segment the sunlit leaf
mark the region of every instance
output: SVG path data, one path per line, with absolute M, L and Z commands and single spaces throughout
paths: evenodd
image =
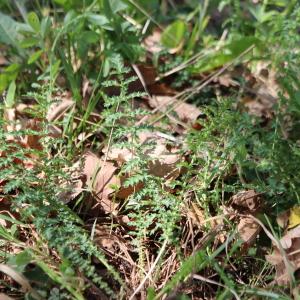
M 207 72 L 216 68 L 220 67 L 229 62 L 235 59 L 245 51 L 253 45 L 258 47 L 260 44 L 260 40 L 253 36 L 248 36 L 250 37 L 245 37 L 234 40 L 229 43 L 223 47 L 219 50 L 209 55 L 204 59 L 200 60 L 196 65 L 192 67 L 192 71 L 195 73 Z
M 296 206 L 291 209 L 290 208 L 289 225 L 288 227 L 289 229 L 297 226 L 300 224 L 300 206 Z
M 23 48 L 27 48 L 32 47 L 38 45 L 39 41 L 39 39 L 35 38 L 31 37 L 33 38 L 28 38 L 23 40 L 20 44 L 21 47 Z
M 36 13 L 34 12 L 30 12 L 27 16 L 27 21 L 29 25 L 33 28 L 35 32 L 39 32 L 41 27 L 39 19 Z
M 7 108 L 12 108 L 14 106 L 15 100 L 14 102 L 15 98 L 16 85 L 15 81 L 12 81 L 10 84 L 8 89 L 6 98 L 5 103 Z
M 39 59 L 43 52 L 43 50 L 38 50 L 40 51 L 37 51 L 30 56 L 27 62 L 28 64 L 32 64 L 33 63 Z
M 161 38 L 161 42 L 163 46 L 170 49 L 177 48 L 182 42 L 184 38 L 185 34 L 187 30 L 187 26 L 186 26 L 185 22 L 181 21 L 182 20 L 177 20 L 171 24 L 166 28 L 162 34 Z

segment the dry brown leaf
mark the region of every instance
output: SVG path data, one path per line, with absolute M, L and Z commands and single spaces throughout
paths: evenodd
M 0 52 L 0 66 L 3 66 L 8 64 L 9 63 L 7 59 L 3 56 L 2 56 Z
M 146 87 L 147 86 L 154 84 L 155 84 L 155 79 L 157 76 L 156 69 L 151 65 L 141 64 L 139 64 L 137 65 L 138 69 L 143 77 Z
M 153 33 L 145 38 L 142 44 L 147 51 L 151 53 L 158 53 L 163 50 L 163 48 L 160 43 L 161 36 L 161 32 L 158 30 L 154 30 Z
M 73 199 L 77 196 L 83 191 L 83 187 L 86 186 L 92 193 L 94 197 L 105 212 L 110 213 L 115 213 L 117 205 L 111 198 L 112 194 L 116 191 L 111 186 L 120 186 L 120 180 L 115 174 L 116 168 L 113 163 L 109 161 L 105 161 L 101 159 L 94 153 L 88 150 L 83 156 L 83 161 L 81 171 L 78 170 L 80 163 L 76 162 L 73 166 L 71 171 L 75 179 L 72 185 L 69 184 L 65 191 L 60 194 L 59 198 L 66 203 Z
M 30 284 L 30 283 L 24 275 L 18 272 L 13 268 L 10 266 L 6 264 L 0 264 L 0 272 L 1 272 L 9 276 L 14 280 L 21 286 L 22 290 L 26 292 L 29 291 L 33 291 L 33 289 Z M 39 298 L 40 300 L 40 297 Z
M 75 104 L 75 102 L 71 99 L 68 98 L 64 96 L 65 97 L 62 97 L 60 102 L 54 103 L 51 105 L 49 110 L 47 113 L 47 120 L 50 122 L 59 120 L 66 112 L 68 110 L 74 106 Z
M 86 184 L 91 188 L 93 192 L 99 200 L 100 204 L 105 211 L 111 213 L 115 212 L 117 205 L 110 199 L 110 195 L 115 191 L 111 186 L 113 185 L 120 186 L 120 182 L 119 178 L 115 174 L 116 168 L 113 163 L 109 161 L 105 161 L 101 160 L 98 156 L 90 151 L 84 154 L 84 160 L 83 173 L 86 178 Z
M 201 114 L 201 111 L 195 106 L 191 104 L 179 101 L 169 96 L 153 96 L 149 101 L 149 105 L 153 108 L 158 108 L 160 112 L 165 112 L 170 108 L 168 107 L 172 107 L 174 112 L 177 114 L 179 119 L 184 122 L 189 123 L 194 123 Z
M 171 96 L 176 95 L 177 92 L 165 83 L 161 83 L 155 82 L 157 83 L 148 86 L 148 90 L 151 95 L 162 95 Z
M 249 190 L 245 191 L 242 191 L 235 195 L 231 198 L 232 204 L 238 208 L 242 208 L 251 213 L 255 212 L 259 209 L 261 205 L 261 201 L 260 194 L 256 193 L 256 191 L 254 190 Z
M 14 108 L 6 108 L 4 111 L 4 119 L 7 123 L 7 125 L 5 125 L 5 130 L 8 132 L 12 132 L 17 129 L 16 128 L 15 122 L 16 120 L 16 109 Z M 13 140 L 15 139 L 14 136 L 9 136 L 8 135 L 7 140 Z
M 293 273 L 300 268 L 300 226 L 298 226 L 289 231 L 280 239 L 280 243 L 283 249 L 286 253 L 289 260 L 293 267 Z M 270 263 L 275 266 L 276 272 L 276 279 L 275 279 L 278 284 L 287 285 L 290 281 L 290 276 L 289 272 L 286 268 L 283 258 L 279 249 L 274 244 L 274 250 L 272 254 L 266 256 L 266 260 Z
M 270 66 L 268 62 L 261 61 L 256 64 L 255 70 L 251 73 L 244 74 L 245 79 L 246 83 L 246 91 L 251 93 L 251 95 L 255 95 L 254 97 L 246 96 L 240 101 L 250 114 L 255 115 L 261 117 L 271 118 L 274 114 L 274 110 L 273 108 L 276 103 L 278 99 L 278 93 L 280 89 L 277 80 L 277 72 Z
M 28 147 L 32 149 L 40 150 L 44 149 L 43 148 L 40 142 L 41 136 L 39 135 L 28 135 L 23 139 L 23 143 Z M 41 121 L 35 118 L 34 119 L 30 119 L 26 121 L 25 126 L 26 129 L 30 129 L 37 132 L 41 131 Z
M 157 133 L 155 132 L 144 132 L 139 135 L 139 137 L 141 144 L 150 142 L 154 142 L 156 144 L 152 150 L 149 150 L 145 153 L 151 160 L 149 167 L 150 174 L 167 179 L 176 178 L 180 174 L 180 170 L 176 166 L 179 161 L 180 161 L 181 157 L 178 153 L 178 149 L 175 147 L 172 148 L 168 147 L 168 142 Z M 125 148 L 121 149 L 112 147 L 107 154 L 108 149 L 104 147 L 103 151 L 107 156 L 108 160 L 117 161 L 120 166 L 125 162 L 130 161 L 134 156 L 131 150 Z
M 290 210 L 286 210 L 288 211 L 285 211 L 278 215 L 276 219 L 277 222 L 280 227 L 285 229 L 286 228 L 287 228 L 289 221 L 290 214 Z
M 192 202 L 191 203 L 191 207 L 188 211 L 188 214 L 199 227 L 202 227 L 204 223 L 205 217 L 205 213 L 203 209 L 199 208 L 200 207 L 196 204 Z
M 247 217 L 242 217 L 237 227 L 238 232 L 240 236 L 243 241 L 247 246 L 251 246 L 254 242 L 261 229 L 261 226 L 251 218 Z
M 231 86 L 235 85 L 232 79 L 232 75 L 228 72 L 226 73 L 224 73 L 217 77 L 215 81 L 218 81 L 220 85 L 227 87 L 227 88 Z

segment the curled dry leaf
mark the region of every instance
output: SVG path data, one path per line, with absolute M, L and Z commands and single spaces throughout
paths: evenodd
M 282 228 L 286 229 L 286 228 L 290 229 L 300 225 L 300 208 L 299 206 L 295 206 L 288 210 L 283 212 L 277 216 L 276 220 L 277 220 L 278 225 Z
M 257 213 L 260 208 L 262 203 L 260 195 L 254 190 L 245 190 L 247 191 L 242 191 L 238 193 L 231 198 L 232 203 L 232 207 L 239 211 L 253 215 Z M 249 247 L 253 244 L 261 229 L 261 226 L 251 218 L 246 216 L 242 216 L 239 220 L 237 227 L 238 232 L 240 237 L 244 243 L 243 246 L 245 247 Z
M 9 62 L 2 54 L 1 52 L 0 55 L 0 66 L 3 66 L 8 64 Z
M 153 108 L 155 108 L 162 112 L 166 112 L 170 107 L 176 113 L 179 119 L 183 122 L 190 123 L 194 123 L 197 119 L 202 113 L 197 107 L 191 104 L 179 101 L 169 96 L 153 96 L 153 97 L 149 99 L 149 105 Z
M 121 236 L 112 231 L 110 227 L 102 225 L 98 225 L 95 229 L 94 237 L 94 241 L 98 244 L 103 248 L 110 251 L 112 253 L 116 254 L 120 254 L 120 251 L 124 253 L 128 258 L 128 256 L 130 257 L 126 249 L 130 249 L 130 245 L 128 245 L 125 239 Z M 133 262 L 131 258 L 130 258 L 132 262 Z
M 64 115 L 67 111 L 75 106 L 75 102 L 69 97 L 71 96 L 66 93 L 61 95 L 61 100 L 57 102 L 51 104 L 47 113 L 46 117 L 49 122 L 54 122 L 60 120 Z M 62 133 L 62 130 L 57 126 L 53 124 L 50 124 L 48 130 L 49 128 L 50 135 L 54 137 L 60 137 Z
M 289 283 L 291 279 L 290 271 L 294 272 L 300 268 L 300 226 L 297 227 L 287 232 L 280 240 L 281 246 L 286 253 L 289 260 L 292 265 L 292 270 L 287 270 L 286 265 L 280 251 L 276 245 L 273 246 L 274 249 L 272 254 L 266 256 L 266 260 L 271 264 L 275 266 L 276 272 L 276 276 L 275 281 L 281 285 L 285 285 Z
M 238 209 L 242 209 L 247 212 L 252 213 L 256 212 L 259 209 L 261 205 L 261 199 L 260 194 L 259 194 L 254 190 L 248 190 L 246 191 L 242 191 L 238 193 L 231 198 L 232 204 L 234 206 Z
M 294 227 L 299 225 L 300 223 L 300 206 L 296 206 L 290 209 L 290 213 L 288 221 L 289 224 L 288 227 L 290 229 Z

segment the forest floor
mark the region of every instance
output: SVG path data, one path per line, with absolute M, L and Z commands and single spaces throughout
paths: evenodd
M 142 1 L 122 0 L 78 1 L 74 0 L 32 1 L 4 1 L 0 2 L 0 123 L 0 299 L 196 299 L 300 299 L 299 279 L 300 259 L 300 171 L 299 32 L 300 8 L 296 1 Z

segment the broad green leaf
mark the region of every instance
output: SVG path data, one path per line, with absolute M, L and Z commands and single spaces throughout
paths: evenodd
M 54 2 L 62 6 L 67 5 L 65 4 L 69 1 L 67 0 L 54 0 Z
M 171 24 L 166 28 L 162 34 L 161 38 L 161 42 L 164 47 L 171 49 L 176 48 L 183 42 L 186 31 L 187 31 L 187 27 L 184 21 L 180 20 L 177 20 Z
M 116 13 L 127 8 L 127 6 L 123 1 L 119 0 L 110 0 L 110 2 L 111 8 L 114 13 Z
M 15 63 L 16 64 L 12 64 L 5 69 L 4 69 L 0 75 L 0 93 L 1 93 L 8 88 L 10 82 L 14 81 L 17 77 L 21 66 L 19 64 Z
M 84 0 L 86 1 L 78 0 L 54 0 L 54 2 L 60 5 L 67 11 L 71 9 L 77 9 L 85 7 L 88 7 L 92 2 L 92 0 Z
M 15 96 L 16 86 L 15 81 L 12 81 L 9 86 L 6 97 L 5 104 L 7 108 L 12 108 L 14 106 L 15 102 Z
M 21 65 L 17 63 L 14 63 L 12 64 L 5 69 L 5 73 L 11 74 L 15 74 L 16 73 L 20 70 L 21 66 Z
M 39 51 L 34 52 L 29 58 L 27 62 L 28 64 L 32 64 L 33 63 L 39 59 L 43 52 L 43 50 L 39 50 Z
M 16 255 L 9 258 L 7 263 L 19 272 L 23 272 L 25 268 L 33 259 L 29 251 L 25 250 Z
M 248 36 L 250 37 L 245 37 L 234 40 L 229 43 L 219 50 L 213 53 L 200 61 L 193 67 L 191 69 L 193 73 L 198 73 L 207 72 L 214 69 L 222 66 L 225 64 L 230 62 L 235 59 L 250 47 L 253 45 L 258 46 L 260 45 L 260 40 L 253 36 Z
M 43 38 L 47 37 L 48 34 L 51 28 L 52 22 L 51 24 L 51 20 L 48 15 L 47 17 L 43 18 L 41 22 L 41 34 Z
M 90 12 L 87 16 L 89 22 L 95 25 L 102 26 L 106 24 L 108 24 L 109 21 L 108 20 L 106 16 L 98 14 L 91 13 Z
M 33 28 L 35 32 L 40 32 L 40 29 L 41 27 L 39 19 L 36 13 L 34 12 L 30 12 L 27 16 L 27 21 L 29 25 Z
M 6 89 L 8 85 L 8 79 L 7 74 L 0 74 L 0 93 L 2 93 L 5 89 L 6 91 Z
M 10 17 L 0 12 L 0 43 L 5 43 L 3 44 L 11 45 L 17 48 L 18 46 L 17 40 L 18 41 L 19 40 L 19 36 L 18 31 L 20 27 L 20 24 Z
M 98 42 L 99 40 L 99 35 L 93 31 L 83 31 L 78 37 L 77 43 L 78 45 L 78 53 L 80 58 L 85 59 L 87 56 L 87 51 L 88 51 L 91 44 L 94 44 Z
M 54 64 L 50 66 L 50 76 L 51 78 L 55 78 L 58 74 L 61 61 L 59 60 L 57 60 Z
M 20 44 L 21 47 L 23 48 L 27 48 L 35 46 L 39 44 L 39 39 L 31 37 L 32 38 L 27 38 L 23 40 Z
M 69 10 L 65 16 L 64 19 L 64 25 L 66 25 L 72 21 L 76 16 L 77 18 L 77 14 L 76 11 L 72 9 L 73 10 Z

